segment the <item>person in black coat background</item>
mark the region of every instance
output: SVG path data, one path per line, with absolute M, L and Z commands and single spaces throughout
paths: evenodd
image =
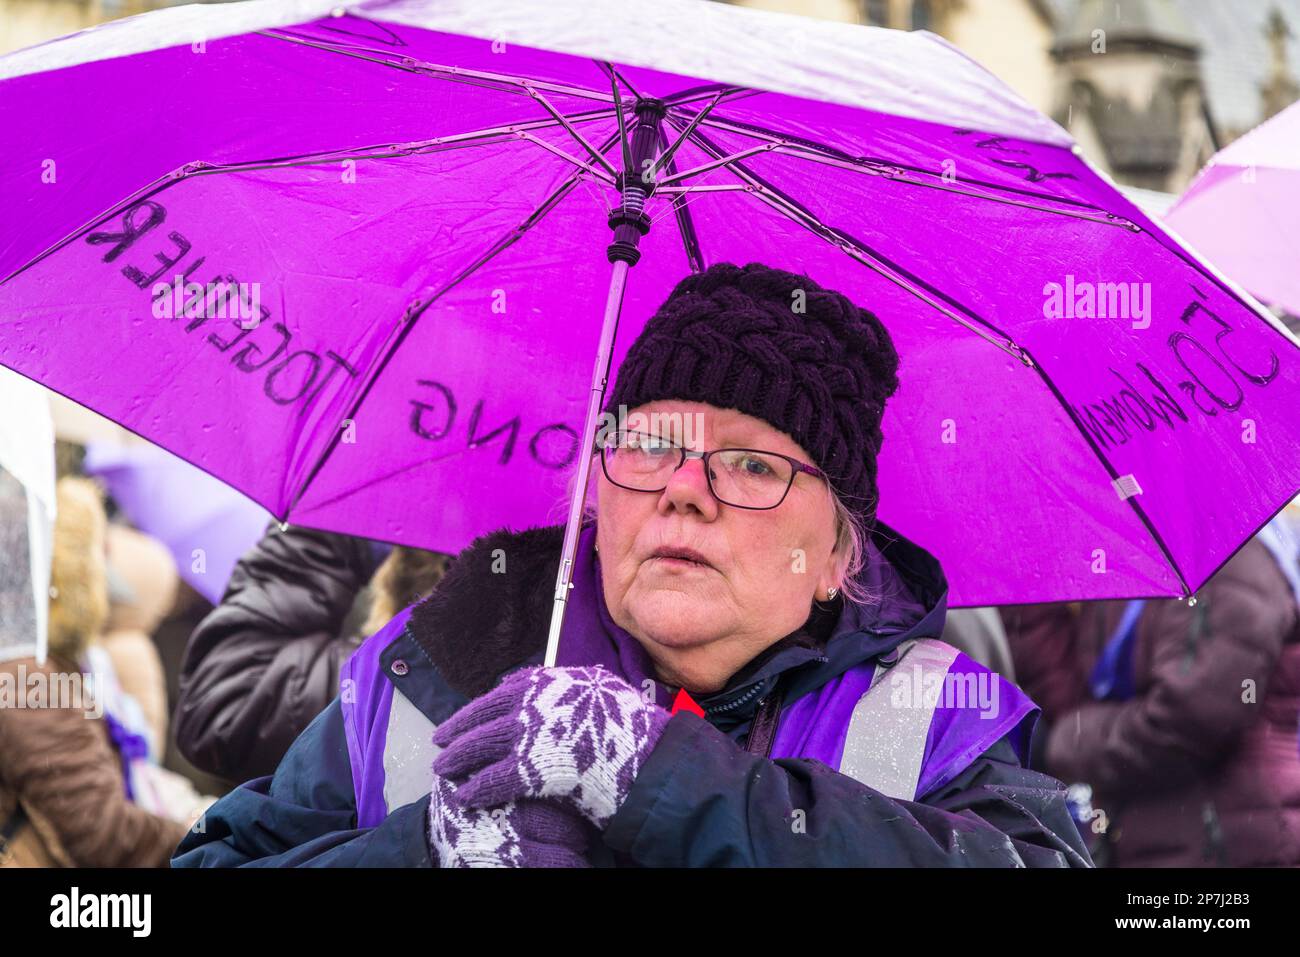
M 271 522 L 259 543 L 236 564 L 220 604 L 196 627 L 185 650 L 174 722 L 177 748 L 197 769 L 236 782 L 272 773 L 294 740 L 337 694 L 340 668 L 362 641 L 401 609 L 431 591 L 447 567 L 446 555 L 387 545 L 350 536 Z

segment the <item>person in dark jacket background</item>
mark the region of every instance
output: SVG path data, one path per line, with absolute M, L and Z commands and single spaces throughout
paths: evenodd
M 272 773 L 292 743 L 337 694 L 340 668 L 365 637 L 375 633 L 394 615 L 431 591 L 446 568 L 447 555 L 398 546 L 391 549 L 360 538 L 272 522 L 257 545 L 236 564 L 221 602 L 198 626 L 188 642 L 182 668 L 180 693 L 174 720 L 177 747 L 192 764 L 204 771 L 235 782 Z M 354 605 L 371 577 L 368 614 L 358 628 Z
M 1175 600 L 1027 606 L 1003 610 L 1018 674 L 1025 688 L 1043 706 L 1045 722 L 1035 765 L 1066 782 L 1083 782 L 1092 789 L 1091 812 L 1100 847 L 1098 859 L 1120 867 L 1300 866 L 1300 760 L 1297 756 L 1297 721 L 1300 714 L 1300 620 L 1293 588 L 1300 584 L 1293 544 L 1285 552 L 1265 546 L 1265 533 L 1247 543 L 1198 593 L 1195 606 Z
M 897 353 L 877 317 L 807 278 L 761 266 L 718 265 L 682 281 L 629 350 L 607 405 L 620 424 L 599 440 L 595 518 L 584 527 L 556 666 L 542 668 L 562 527 L 489 534 L 460 554 L 436 591 L 367 641 L 343 668 L 339 697 L 301 734 L 275 772 L 228 793 L 178 848 L 173 866 L 799 865 L 1088 867 L 1091 862 L 1069 815 L 1061 782 L 1023 767 L 1037 707 L 1008 682 L 941 641 L 948 588 L 936 559 L 876 519 L 876 466 L 884 404 L 897 387 Z M 790 309 L 794 290 L 806 293 L 806 312 Z

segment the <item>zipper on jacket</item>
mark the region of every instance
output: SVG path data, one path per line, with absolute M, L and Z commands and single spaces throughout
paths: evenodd
M 761 682 L 756 684 L 747 691 L 734 700 L 725 704 L 714 706 L 703 706 L 703 710 L 708 714 L 717 714 L 732 710 L 743 705 L 761 692 L 764 683 Z
M 1208 863 L 1214 863 L 1221 867 L 1228 866 L 1221 824 L 1213 800 L 1207 800 L 1204 804 L 1202 810 L 1202 821 L 1205 828 L 1205 844 L 1203 860 Z
M 745 745 L 746 752 L 769 758 L 784 697 L 784 690 L 778 687 L 773 689 L 772 693 L 760 700 L 747 735 Z

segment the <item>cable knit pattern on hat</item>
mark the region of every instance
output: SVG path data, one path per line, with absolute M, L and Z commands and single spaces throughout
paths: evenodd
M 724 262 L 682 279 L 633 344 L 617 374 L 604 411 L 617 415 L 620 405 L 629 411 L 652 401 L 676 399 L 732 408 L 763 420 L 791 436 L 826 474 L 846 506 L 870 523 L 875 519 L 877 459 L 883 439 L 881 423 L 886 402 L 898 388 L 898 356 L 887 330 L 875 315 L 806 277 L 754 263 L 741 267 Z

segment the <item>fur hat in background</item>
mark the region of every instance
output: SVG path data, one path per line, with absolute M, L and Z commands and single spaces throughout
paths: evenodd
M 450 555 L 402 546 L 395 546 L 375 573 L 371 581 L 371 606 L 361 633 L 366 636 L 373 635 L 402 610 L 431 593 L 441 580 L 449 565 Z
M 150 635 L 177 602 L 179 576 L 175 561 L 170 551 L 157 539 L 128 526 L 114 522 L 109 524 L 107 534 L 111 581 L 115 578 L 119 586 L 117 595 L 110 588 L 110 618 L 106 625 L 107 630 L 134 629 Z
M 86 647 L 105 627 L 109 609 L 106 545 L 107 522 L 102 494 L 98 486 L 89 479 L 68 476 L 60 479 L 56 485 L 57 509 L 54 529 L 49 610 L 48 652 L 68 664 L 75 665 Z

